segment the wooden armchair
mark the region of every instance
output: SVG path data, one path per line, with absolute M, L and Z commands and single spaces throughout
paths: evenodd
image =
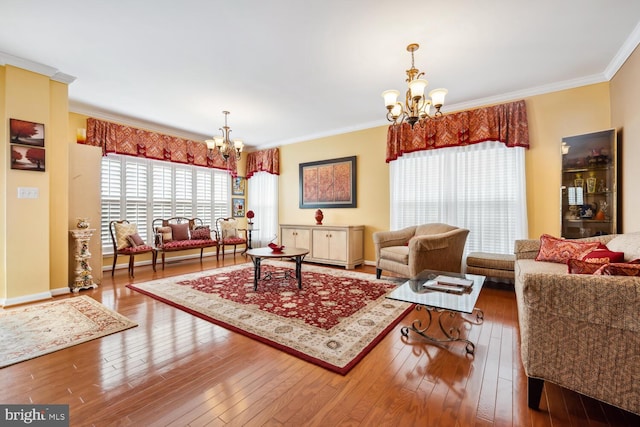
M 238 245 L 247 245 L 247 229 L 238 229 L 238 221 L 234 218 L 218 218 L 216 221 L 216 226 L 219 238 L 219 246 L 221 247 L 222 257 L 224 261 L 225 250 L 225 246 L 234 246 L 234 258 L 235 260 L 236 250 Z
M 153 269 L 155 272 L 155 267 L 157 255 L 155 248 L 145 244 L 138 234 L 136 225 L 126 220 L 117 220 L 109 222 L 109 229 L 113 247 L 113 264 L 111 274 L 113 277 L 118 255 L 129 255 L 128 273 L 130 277 L 134 277 L 134 261 L 135 255 L 147 253 L 151 252 Z

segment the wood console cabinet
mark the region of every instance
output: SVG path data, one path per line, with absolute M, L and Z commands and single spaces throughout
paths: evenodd
M 305 261 L 343 266 L 347 269 L 351 269 L 364 262 L 364 226 L 303 225 L 287 224 L 280 224 L 280 243 L 286 247 L 297 247 L 311 250 Z

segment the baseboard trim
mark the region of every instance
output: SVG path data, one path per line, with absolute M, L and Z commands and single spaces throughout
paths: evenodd
M 27 295 L 11 298 L 7 298 L 0 300 L 3 307 L 7 307 L 17 305 L 39 301 L 52 298 L 52 293 L 53 292 L 49 291 L 39 293 Z

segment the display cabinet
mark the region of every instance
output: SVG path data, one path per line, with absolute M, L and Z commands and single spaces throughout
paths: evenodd
M 619 177 L 618 144 L 615 129 L 611 129 L 597 132 L 563 138 L 561 147 L 562 153 L 561 216 L 561 235 L 566 238 L 577 238 L 616 233 L 620 230 L 619 206 Z

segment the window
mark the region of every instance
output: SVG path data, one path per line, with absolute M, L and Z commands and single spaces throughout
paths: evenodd
M 499 142 L 486 142 L 467 146 L 421 151 L 407 154 L 390 163 L 391 229 L 396 229 L 425 223 L 442 222 L 470 230 L 464 253 L 479 251 L 501 253 L 513 253 L 515 239 L 527 238 L 526 196 L 525 181 L 524 148 L 509 148 Z
M 109 221 L 125 219 L 137 225 L 140 236 L 148 244 L 152 243 L 152 221 L 156 218 L 168 218 L 176 216 L 195 217 L 202 219 L 205 224 L 215 228 L 215 218 L 229 216 L 230 209 L 229 200 L 230 177 L 228 173 L 220 170 L 113 154 L 102 158 L 101 199 L 101 233 L 103 253 L 111 254 L 113 250 L 109 233 Z
M 258 247 L 265 246 L 272 241 L 278 236 L 278 176 L 267 172 L 257 172 L 248 179 L 248 193 L 247 210 L 253 210 L 256 216 L 253 221 L 255 230 L 252 234 L 252 247 Z

